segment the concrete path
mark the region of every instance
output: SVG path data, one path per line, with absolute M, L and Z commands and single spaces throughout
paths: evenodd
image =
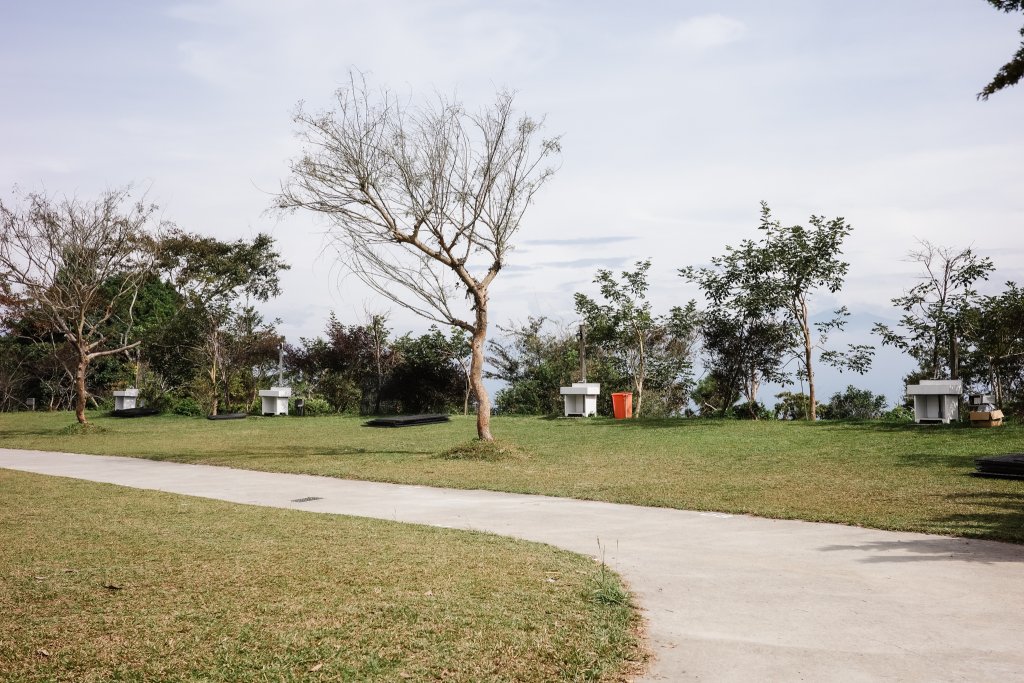
M 0 467 L 250 504 L 352 515 L 489 532 L 542 542 L 604 559 L 627 579 L 644 610 L 656 659 L 644 681 L 1024 681 L 1024 546 L 830 525 L 579 501 L 547 497 L 369 483 L 301 475 L 276 474 L 117 457 L 79 455 L 0 449 Z M 320 499 L 300 504 L 293 501 L 310 496 Z

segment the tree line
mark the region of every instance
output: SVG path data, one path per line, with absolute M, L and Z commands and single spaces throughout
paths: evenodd
M 701 414 L 762 416 L 766 412 L 758 392 L 764 383 L 800 384 L 776 412 L 816 419 L 819 409 L 816 374 L 822 363 L 861 374 L 869 369 L 874 348 L 868 345 L 833 346 L 828 337 L 844 327 L 850 312 L 841 307 L 822 319 L 811 319 L 820 296 L 840 292 L 848 269 L 840 247 L 852 228 L 841 218 L 810 217 L 808 226 L 783 226 L 763 203 L 758 233 L 703 265 L 682 268 L 678 275 L 701 289 L 704 308 L 692 301 L 657 314 L 647 298 L 649 259 L 618 275 L 598 270 L 599 299 L 578 292 L 573 300 L 584 331 L 576 345 L 566 331 L 548 331 L 541 319 L 506 326 L 504 339 L 489 339 L 491 286 L 506 264 L 526 210 L 557 170 L 561 137 L 543 137 L 544 120 L 515 112 L 513 92 L 499 91 L 492 104 L 474 112 L 439 93 L 423 103 L 371 85 L 354 71 L 328 111 L 310 112 L 300 106 L 294 117 L 302 147 L 273 203 L 278 211 L 310 211 L 327 219 L 344 266 L 384 297 L 435 324 L 426 335 L 392 337 L 380 315 L 354 326 L 329 319 L 324 336 L 288 348 L 289 363 L 312 396 L 332 410 L 476 408 L 478 439 L 490 440 L 491 399 L 483 383 L 485 374 L 508 383 L 496 400 L 502 412 L 557 412 L 557 387 L 586 375 L 609 390 L 633 390 L 638 414 L 684 415 L 692 400 Z M 250 404 L 270 380 L 283 340 L 256 306 L 280 293 L 279 273 L 287 268 L 267 234 L 228 243 L 158 222 L 155 207 L 138 200 L 126 189 L 107 192 L 94 201 L 24 193 L 0 204 L 0 408 L 13 409 L 28 395 L 52 409 L 73 408 L 81 423 L 94 396 L 120 383 L 136 384 L 153 401 L 175 396 L 177 411 L 213 411 Z M 973 287 L 992 273 L 992 264 L 968 251 L 946 250 L 926 244 L 918 259 L 927 277 L 892 302 L 905 313 L 897 327 L 876 326 L 881 342 L 901 348 L 919 362 L 918 376 L 965 378 L 969 386 L 990 385 L 1007 408 L 1021 402 L 1021 293 L 1014 282 L 996 296 L 980 296 Z M 1011 62 L 995 90 L 1011 84 L 1017 73 Z M 1008 12 L 1020 3 L 989 2 Z M 695 379 L 698 356 L 705 374 Z
M 156 208 L 131 200 L 130 190 L 116 190 L 92 202 L 27 194 L 17 202 L 0 202 L 3 236 L 0 263 L 3 267 L 0 404 L 5 411 L 19 409 L 30 396 L 44 409 L 84 411 L 118 388 L 137 386 L 147 404 L 185 414 L 258 409 L 258 391 L 273 383 L 282 350 L 290 383 L 319 413 L 462 412 L 479 409 L 472 383 L 472 338 L 462 327 L 433 325 L 425 334 L 393 334 L 386 314 L 367 314 L 365 322 L 345 324 L 331 314 L 322 335 L 286 345 L 274 320 L 265 320 L 256 305 L 280 293 L 280 273 L 287 269 L 268 234 L 248 240 L 222 241 L 154 221 Z M 582 379 L 602 383 L 599 412 L 611 413 L 610 392 L 633 391 L 637 415 L 666 416 L 693 415 L 759 418 L 880 417 L 885 413 L 885 399 L 851 386 L 822 403 L 817 397 L 815 368 L 821 363 L 862 374 L 869 369 L 874 348 L 866 345 L 831 346 L 828 334 L 842 329 L 849 314 L 843 307 L 823 318 L 811 318 L 815 296 L 840 292 L 849 266 L 841 257 L 843 240 L 852 230 L 845 220 L 811 216 L 808 226 L 783 226 L 763 203 L 756 237 L 728 247 L 707 265 L 679 269 L 680 279 L 697 285 L 705 299 L 655 312 L 648 298 L 650 258 L 618 274 L 602 268 L 594 275 L 599 295 L 574 294 L 579 325 L 568 329 L 540 317 L 498 326 L 501 334 L 487 341 L 485 376 L 505 383 L 496 396 L 496 411 L 509 414 L 558 414 L 563 406 L 559 388 Z M 908 257 L 920 270 L 918 281 L 891 301 L 902 314 L 897 325 L 875 324 L 880 343 L 901 349 L 918 362 L 906 382 L 927 378 L 962 379 L 967 389 L 991 392 L 1004 411 L 1019 412 L 1024 405 L 1024 291 L 1011 281 L 997 294 L 979 294 L 978 285 L 994 275 L 994 263 L 968 249 L 951 249 L 923 242 Z M 779 393 L 770 408 L 758 391 L 765 382 L 796 387 Z

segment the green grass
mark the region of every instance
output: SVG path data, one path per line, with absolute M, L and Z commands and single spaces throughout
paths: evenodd
M 0 470 L 0 677 L 5 681 L 290 681 L 559 681 L 622 680 L 642 659 L 632 606 L 595 598 L 594 584 L 609 577 L 593 560 L 545 546 L 488 535 L 337 516 L 269 509 Z M 607 590 L 623 590 L 614 576 Z
M 173 416 L 120 421 L 98 416 L 93 419 L 107 430 L 90 434 L 61 434 L 71 418 L 68 414 L 0 414 L 0 445 L 39 449 L 129 455 L 166 460 L 403 483 L 535 493 L 636 504 L 742 513 L 1003 540 L 1024 543 L 1024 482 L 973 478 L 973 457 L 1024 450 L 1024 427 L 1016 424 L 994 429 L 866 423 L 796 423 L 704 420 L 650 420 L 495 418 L 491 424 L 497 438 L 516 447 L 516 457 L 474 457 L 466 444 L 475 433 L 473 418 L 455 417 L 451 423 L 392 429 L 365 428 L 357 417 L 265 418 L 218 422 Z

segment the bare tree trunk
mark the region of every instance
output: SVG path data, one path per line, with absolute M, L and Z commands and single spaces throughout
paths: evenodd
M 809 325 L 809 316 L 806 301 L 801 301 L 800 304 L 801 321 L 800 319 L 804 340 L 804 359 L 808 385 L 808 419 L 811 421 L 816 421 L 816 396 L 813 367 L 813 351 L 811 331 Z
M 641 414 L 643 398 L 643 389 L 646 377 L 646 352 L 643 334 L 638 329 L 637 334 L 637 340 L 639 352 L 639 359 L 638 370 L 635 382 L 638 396 L 633 416 L 639 418 Z
M 76 391 L 75 407 L 76 419 L 81 424 L 87 424 L 87 420 L 85 415 L 86 401 L 86 386 L 85 384 L 88 361 L 88 356 L 80 351 L 80 353 L 75 375 Z
M 218 414 L 219 389 L 217 381 L 218 376 L 219 356 L 219 343 L 218 334 L 215 329 L 211 337 L 211 341 L 213 346 L 212 363 L 209 373 L 212 388 L 211 395 L 211 414 L 215 416 Z
M 477 291 L 475 295 L 475 326 L 472 332 L 471 349 L 472 353 L 470 377 L 471 386 L 478 402 L 477 415 L 477 427 L 478 439 L 485 441 L 494 441 L 490 429 L 490 419 L 491 405 L 489 397 L 483 384 L 482 377 L 484 358 L 484 350 L 487 328 L 487 298 L 486 291 L 482 292 Z

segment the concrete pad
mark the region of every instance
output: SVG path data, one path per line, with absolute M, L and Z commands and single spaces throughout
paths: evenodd
M 1024 679 L 1024 546 L 831 525 L 510 494 L 349 481 L 315 476 L 280 474 L 125 458 L 0 449 L 0 467 L 257 505 L 351 515 L 497 533 L 550 544 L 600 558 L 626 578 L 644 611 L 651 645 L 656 657 L 643 681 L 1004 681 Z M 321 500 L 293 502 L 310 496 Z

